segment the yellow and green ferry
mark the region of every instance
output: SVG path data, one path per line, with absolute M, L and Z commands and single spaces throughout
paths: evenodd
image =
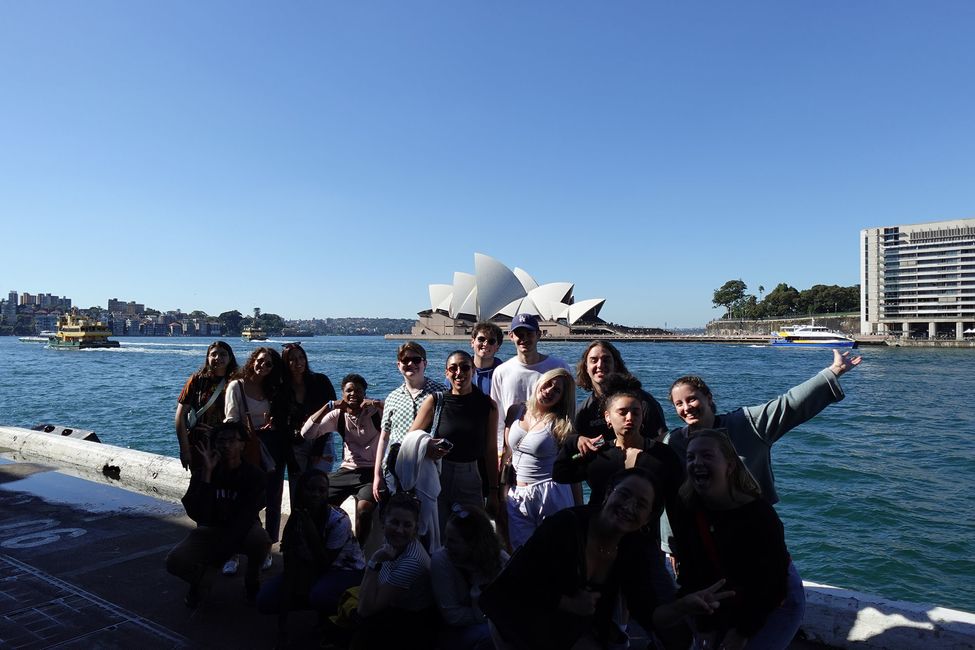
M 59 318 L 56 333 L 48 339 L 48 347 L 55 349 L 76 349 L 115 348 L 120 347 L 120 342 L 108 339 L 112 332 L 103 322 L 87 318 L 80 317 L 75 314 L 65 314 Z

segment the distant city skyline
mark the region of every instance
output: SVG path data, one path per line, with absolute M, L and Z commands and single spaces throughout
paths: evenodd
M 782 3 L 765 0 L 742 4 L 557 2 L 468 4 L 431 1 L 242 6 L 229 0 L 208 2 L 67 4 L 41 1 L 0 6 L 0 65 L 7 101 L 1 103 L 0 190 L 4 237 L 2 274 L 7 290 L 48 287 L 86 308 L 116 296 L 158 309 L 261 310 L 294 318 L 353 316 L 410 318 L 428 305 L 427 287 L 483 251 L 508 266 L 528 268 L 539 283 L 573 281 L 576 295 L 606 298 L 602 319 L 634 326 L 693 327 L 723 315 L 711 305 L 713 291 L 730 279 L 743 279 L 751 293 L 784 282 L 800 289 L 819 284 L 850 286 L 859 282 L 859 231 L 889 223 L 912 223 L 973 217 L 975 65 L 975 4 L 963 1 Z

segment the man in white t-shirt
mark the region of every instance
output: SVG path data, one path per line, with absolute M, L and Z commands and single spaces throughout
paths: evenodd
M 491 396 L 499 408 L 498 427 L 499 450 L 502 446 L 505 417 L 509 408 L 514 404 L 527 401 L 533 387 L 538 378 L 547 371 L 557 368 L 563 368 L 571 373 L 572 371 L 564 361 L 558 358 L 542 354 L 537 349 L 538 342 L 542 335 L 536 315 L 522 313 L 518 315 L 512 320 L 508 336 L 514 344 L 517 356 L 505 361 L 494 370 L 491 382 Z

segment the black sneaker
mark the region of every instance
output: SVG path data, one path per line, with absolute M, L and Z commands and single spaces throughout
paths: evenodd
M 260 588 L 260 582 L 245 583 L 245 599 L 248 605 L 252 605 L 256 604 L 257 595 Z
M 187 593 L 184 598 L 184 603 L 188 609 L 196 609 L 200 603 L 200 588 L 198 583 L 191 584 Z

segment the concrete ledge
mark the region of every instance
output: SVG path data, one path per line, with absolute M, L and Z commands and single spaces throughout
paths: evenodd
M 941 650 L 972 650 L 975 646 L 975 614 L 931 605 L 892 600 L 873 595 L 805 581 L 807 602 L 805 617 L 802 627 L 810 640 L 837 648 L 863 648 L 895 650 L 921 648 L 937 648 Z
M 65 437 L 56 434 L 15 427 L 0 426 L 0 448 L 7 449 L 24 460 L 34 462 L 47 462 L 67 472 L 88 480 L 112 485 L 128 490 L 172 501 L 179 502 L 187 490 L 190 476 L 177 458 Z M 282 501 L 282 514 L 290 514 L 290 498 L 286 481 Z
M 937 648 L 941 650 L 975 650 L 975 614 L 929 605 L 899 601 L 806 581 L 805 585 L 807 601 L 806 613 L 802 628 L 809 640 L 835 648 L 901 650 L 920 648 Z M 24 461 L 45 462 L 87 479 L 178 502 L 188 486 L 189 474 L 182 468 L 178 459 L 104 444 L 88 442 L 16 427 L 0 427 L 0 448 L 8 449 Z M 291 512 L 287 487 L 284 491 L 282 512 Z M 350 498 L 344 505 L 354 519 L 354 507 Z

